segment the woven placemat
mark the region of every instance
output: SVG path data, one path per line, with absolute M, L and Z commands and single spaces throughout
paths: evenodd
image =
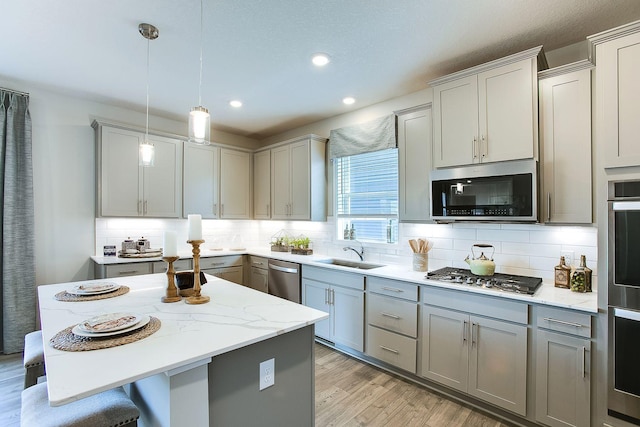
M 126 286 L 120 286 L 117 290 L 107 293 L 95 295 L 79 295 L 68 293 L 67 291 L 63 291 L 58 293 L 54 296 L 56 300 L 63 301 L 91 301 L 111 298 L 123 295 L 129 292 L 130 288 Z
M 86 351 L 110 348 L 134 342 L 145 338 L 151 335 L 161 328 L 161 322 L 157 317 L 150 316 L 150 320 L 148 324 L 141 328 L 125 334 L 100 338 L 94 338 L 84 337 L 76 335 L 71 332 L 75 325 L 69 327 L 57 333 L 49 342 L 52 347 L 59 350 L 70 351 Z

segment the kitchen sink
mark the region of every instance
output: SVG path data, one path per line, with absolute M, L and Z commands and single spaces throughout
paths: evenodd
M 329 259 L 321 260 L 317 260 L 317 262 L 345 267 L 357 269 L 361 269 L 366 270 L 377 268 L 384 267 L 384 265 L 375 264 L 363 262 L 353 261 L 338 259 L 331 258 Z

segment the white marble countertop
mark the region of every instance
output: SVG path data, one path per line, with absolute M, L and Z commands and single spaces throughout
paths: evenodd
M 410 266 L 400 265 L 388 265 L 378 268 L 367 270 L 356 269 L 323 263 L 321 261 L 332 257 L 323 254 L 303 255 L 295 255 L 285 252 L 273 252 L 266 248 L 249 248 L 244 251 L 221 251 L 203 250 L 200 256 L 205 257 L 245 254 L 260 256 L 303 264 L 345 271 L 353 273 L 404 281 L 419 285 L 431 286 L 452 289 L 458 291 L 475 293 L 518 300 L 533 304 L 547 305 L 587 312 L 597 314 L 597 292 L 579 293 L 564 289 L 554 287 L 553 283 L 544 283 L 533 296 L 456 284 L 448 284 L 425 279 L 426 273 L 413 271 Z M 132 262 L 130 258 L 104 257 L 93 256 L 92 259 L 99 264 L 115 264 Z M 146 258 L 139 259 L 135 258 L 133 262 L 161 260 L 161 258 Z M 191 258 L 191 254 L 179 254 L 185 258 Z
M 129 286 L 131 291 L 123 296 L 93 301 L 64 302 L 54 299 L 55 294 L 84 282 L 38 286 L 41 323 L 45 345 L 45 355 L 50 404 L 57 406 L 156 374 L 186 367 L 223 353 L 274 337 L 315 323 L 328 317 L 326 313 L 257 291 L 208 275 L 201 294 L 211 296 L 209 304 L 189 305 L 182 301 L 174 303 L 161 303 L 160 298 L 166 293 L 166 274 L 159 274 L 114 278 L 107 281 Z M 60 331 L 96 315 L 117 312 L 130 312 L 150 315 L 159 318 L 163 324 L 158 331 L 145 339 L 121 346 L 100 350 L 73 352 L 57 350 L 48 345 L 50 338 Z

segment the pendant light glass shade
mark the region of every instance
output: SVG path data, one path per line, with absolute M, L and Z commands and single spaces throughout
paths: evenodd
M 200 59 L 199 82 L 199 98 L 198 100 L 199 106 L 192 108 L 189 115 L 189 142 L 202 145 L 210 145 L 210 115 L 208 109 L 202 106 L 202 88 L 203 40 L 203 1 L 201 0 L 200 3 Z
M 148 167 L 154 166 L 155 154 L 155 146 L 149 142 L 148 134 L 149 124 L 149 67 L 150 69 L 149 60 L 149 48 L 150 40 L 155 40 L 159 35 L 159 30 L 153 25 L 145 23 L 140 23 L 138 29 L 140 34 L 147 39 L 147 74 L 146 97 L 146 124 L 144 140 L 139 144 L 139 166 Z
M 205 145 L 208 145 L 210 140 L 210 115 L 208 111 L 205 107 L 199 106 L 191 109 L 189 116 L 189 142 Z

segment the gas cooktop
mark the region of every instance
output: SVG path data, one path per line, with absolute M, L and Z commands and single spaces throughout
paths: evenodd
M 538 288 L 542 283 L 542 278 L 512 275 L 497 273 L 492 276 L 480 276 L 472 274 L 470 270 L 450 267 L 445 267 L 440 269 L 428 272 L 425 278 L 439 282 L 464 285 L 481 288 L 525 294 L 533 295 Z

